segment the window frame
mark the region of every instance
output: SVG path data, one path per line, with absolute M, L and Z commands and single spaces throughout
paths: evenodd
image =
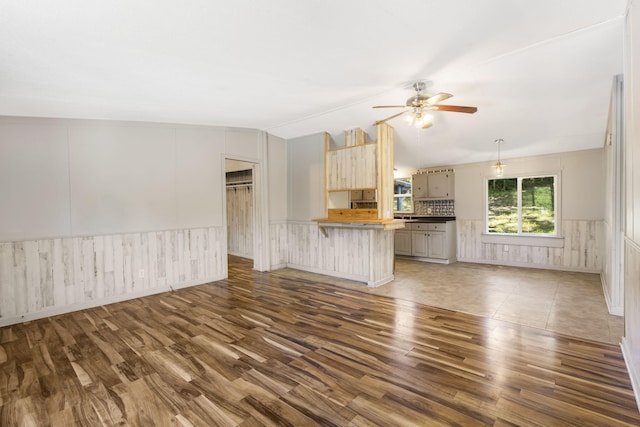
M 399 176 L 394 178 L 394 190 L 393 195 L 394 197 L 394 201 L 393 205 L 395 214 L 412 214 L 414 211 L 413 188 L 413 181 L 412 176 Z M 411 192 L 410 193 L 402 194 L 398 194 L 394 191 L 396 186 L 395 183 L 397 180 L 408 180 L 409 180 Z M 404 198 L 407 197 L 410 199 L 411 206 L 409 211 L 400 211 L 396 210 L 397 203 L 397 199 Z
M 549 238 L 550 239 L 559 238 L 562 236 L 561 229 L 561 175 L 559 171 L 552 171 L 550 172 L 544 172 L 525 174 L 520 174 L 500 176 L 487 176 L 484 181 L 484 225 L 483 242 L 507 243 L 510 238 L 520 239 L 530 239 L 531 243 L 539 239 Z M 522 180 L 532 178 L 543 178 L 546 177 L 554 177 L 554 233 L 528 233 L 522 231 Z M 517 201 L 518 233 L 498 233 L 489 231 L 489 194 L 488 185 L 489 181 L 500 179 L 517 179 Z M 556 246 L 554 244 L 542 246 Z

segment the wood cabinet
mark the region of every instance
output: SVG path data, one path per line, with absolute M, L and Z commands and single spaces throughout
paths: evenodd
M 450 199 L 454 199 L 454 187 L 455 189 L 454 173 L 448 171 L 446 172 L 431 172 L 416 174 L 412 176 L 412 192 L 414 200 Z
M 442 231 L 429 231 L 427 235 L 427 257 L 432 258 L 446 259 L 447 258 L 446 232 Z
M 449 172 L 441 172 L 439 173 L 433 173 L 428 175 L 428 198 L 445 199 L 450 199 L 454 197 L 454 174 Z
M 410 230 L 400 229 L 394 231 L 394 240 L 395 254 L 400 255 L 411 256 L 412 252 L 412 233 Z
M 428 174 L 417 174 L 412 176 L 412 194 L 414 199 L 426 199 L 428 196 Z
M 428 248 L 427 231 L 412 231 L 412 251 L 411 255 L 419 257 L 428 257 Z
M 448 221 L 435 223 L 421 222 L 407 223 L 404 230 L 396 230 L 394 238 L 396 255 L 410 256 L 414 257 L 418 260 L 445 263 L 455 262 L 456 256 L 456 238 L 455 221 Z
M 371 201 L 375 201 L 376 199 L 376 190 L 374 189 L 369 189 L 367 190 L 363 190 L 362 194 L 363 192 L 362 200 L 366 202 Z
M 376 125 L 376 141 L 369 141 L 366 135 L 361 129 L 357 129 L 345 132 L 345 146 L 336 146 L 327 133 L 325 136 L 325 183 L 327 206 L 327 219 L 347 220 L 351 218 L 359 220 L 367 219 L 372 220 L 393 220 L 393 181 L 393 128 L 386 123 Z

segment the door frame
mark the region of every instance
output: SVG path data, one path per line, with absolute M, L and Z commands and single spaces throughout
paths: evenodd
M 222 154 L 222 189 L 223 193 L 222 202 L 224 237 L 224 243 L 225 261 L 228 259 L 228 246 L 227 248 L 228 237 L 227 202 L 226 189 L 226 160 L 233 160 L 249 164 L 252 171 L 253 189 L 252 187 L 253 208 L 252 216 L 253 224 L 253 269 L 259 271 L 269 271 L 269 255 L 268 251 L 269 247 L 268 220 L 268 202 L 265 174 L 265 167 L 254 159 L 244 158 L 242 156 Z M 224 272 L 226 278 L 228 276 L 228 262 L 225 262 Z

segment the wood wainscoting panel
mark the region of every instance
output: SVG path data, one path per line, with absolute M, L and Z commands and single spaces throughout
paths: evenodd
M 287 221 L 271 221 L 269 232 L 270 238 L 270 269 L 276 269 L 285 267 L 288 263 L 289 258 L 288 253 L 288 226 Z
M 299 269 L 327 274 L 367 282 L 369 275 L 369 247 L 370 243 L 368 230 L 340 228 L 333 228 L 328 231 L 327 237 L 323 236 L 319 230 L 318 224 L 314 222 L 290 222 L 289 227 L 288 255 L 289 259 L 288 265 Z
M 484 224 L 482 220 L 469 220 L 457 219 L 458 247 L 458 260 L 466 262 L 493 263 L 498 264 L 544 268 L 553 268 L 591 272 L 598 272 L 602 270 L 605 243 L 604 234 L 604 223 L 600 220 L 568 220 L 562 221 L 562 236 L 564 240 L 564 248 L 515 245 L 508 245 L 508 250 L 504 249 L 505 244 L 489 243 L 483 243 L 480 238 L 484 232 Z
M 114 235 L 75 237 L 0 243 L 0 326 L 35 318 L 102 304 L 165 290 L 169 288 L 224 278 L 226 244 L 222 227 L 192 229 L 144 232 Z
M 393 230 L 373 229 L 365 227 L 349 228 L 348 222 L 345 228 L 339 227 L 325 227 L 326 235 L 320 232 L 317 222 L 289 222 L 288 227 L 288 259 L 287 266 L 300 270 L 318 273 L 347 279 L 362 282 L 372 287 L 378 286 L 393 280 L 394 250 Z
M 640 246 L 635 242 L 628 238 L 624 238 L 625 262 L 624 267 L 625 289 L 624 309 L 625 317 L 625 331 L 622 340 L 622 348 L 626 358 L 627 364 L 637 398 L 638 403 L 640 406 L 640 350 L 640 328 L 637 327 L 640 325 L 640 286 L 637 279 L 640 278 Z
M 314 280 L 252 270 L 252 261 L 231 257 L 229 279 L 0 328 L 0 426 L 24 425 L 53 426 L 260 425 L 305 426 L 498 426 L 640 426 L 640 418 L 619 347 L 519 325 L 362 292 Z
M 370 245 L 372 253 L 371 258 L 377 261 L 371 264 L 371 271 L 370 275 L 369 286 L 374 287 L 379 286 L 394 279 L 394 256 L 389 254 L 394 254 L 394 233 L 390 231 L 384 232 L 370 230 L 371 241 Z

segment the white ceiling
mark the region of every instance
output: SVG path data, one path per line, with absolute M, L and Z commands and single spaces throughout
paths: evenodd
M 443 104 L 478 106 L 476 115 L 436 111 L 433 128 L 417 131 L 398 118 L 390 122 L 396 129 L 396 166 L 401 169 L 466 163 L 496 159 L 495 139 L 503 137 L 502 158 L 602 147 L 613 75 L 622 73 L 623 26 L 626 0 L 248 0 L 218 1 L 208 0 L 162 1 L 123 0 L 93 1 L 0 0 L 0 111 L 1 115 L 113 119 L 249 127 L 262 129 L 286 139 L 326 130 L 339 139 L 343 130 L 359 126 L 375 137 L 373 123 L 397 110 L 373 110 L 372 105 L 402 103 L 413 94 L 412 82 L 426 80 L 428 91 L 455 94 Z

